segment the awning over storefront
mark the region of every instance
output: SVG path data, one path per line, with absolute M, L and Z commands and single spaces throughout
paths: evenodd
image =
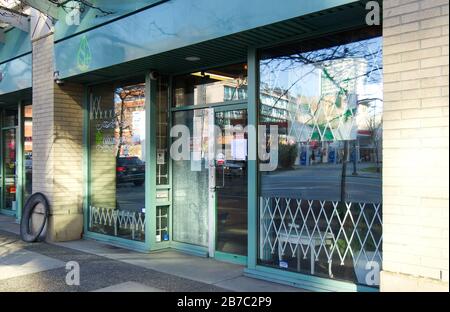
M 2 35 L 2 41 L 0 41 L 0 105 L 7 103 L 13 102 L 17 104 L 16 98 L 20 97 L 26 93 L 31 93 L 30 91 L 32 84 L 32 65 L 31 44 L 29 32 L 25 31 L 22 29 L 10 27 L 14 25 L 6 24 L 0 19 L 0 31 Z
M 326 0 L 308 1 L 286 0 L 281 7 L 280 2 L 251 0 L 247 1 L 234 0 L 220 1 L 199 0 L 194 2 L 176 0 L 163 3 L 138 13 L 56 43 L 55 48 L 55 57 L 56 69 L 62 79 L 70 78 L 82 82 L 89 82 L 139 73 L 149 69 L 158 70 L 165 73 L 180 73 L 188 70 L 239 61 L 246 59 L 248 46 L 260 47 L 280 43 L 288 38 L 294 40 L 318 36 L 331 31 L 345 31 L 365 24 L 364 17 L 365 4 L 360 1 L 338 0 Z
M 31 90 L 32 84 L 32 57 L 31 52 L 20 57 L 14 59 L 10 61 L 0 64 L 0 105 L 2 105 L 2 102 L 13 100 L 15 96 L 13 94 L 18 95 L 19 93 L 28 92 L 27 89 Z

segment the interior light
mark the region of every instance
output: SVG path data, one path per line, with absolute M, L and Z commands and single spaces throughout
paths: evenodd
M 210 78 L 210 79 L 223 81 L 227 81 L 236 80 L 234 79 L 236 78 L 223 75 L 214 74 L 206 72 L 196 72 L 191 74 L 191 75 L 200 77 L 204 77 L 206 76 Z
M 195 61 L 199 61 L 200 59 L 200 57 L 194 56 L 189 56 L 185 58 L 185 60 L 193 62 Z

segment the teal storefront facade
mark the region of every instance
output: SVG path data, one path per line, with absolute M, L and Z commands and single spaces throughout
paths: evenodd
M 3 33 L 4 42 L 0 44 L 0 124 L 1 132 L 0 145 L 1 160 L 0 177 L 0 213 L 13 216 L 19 221 L 23 203 L 31 191 L 31 165 L 29 161 L 32 149 L 31 130 L 31 87 L 32 83 L 31 74 L 32 65 L 31 46 L 29 34 L 13 27 Z
M 381 26 L 366 25 L 366 1 L 338 0 L 303 1 L 285 0 L 282 5 L 273 1 L 246 1 L 171 0 L 167 1 L 136 1 L 135 6 L 123 6 L 118 2 L 95 1 L 107 14 L 96 14 L 92 8 L 82 13 L 79 25 L 68 26 L 61 16 L 54 25 L 53 60 L 55 83 L 82 85 L 82 180 L 83 238 L 93 239 L 144 252 L 173 248 L 201 256 L 245 265 L 245 275 L 319 291 L 378 291 L 379 275 L 382 266 L 381 169 L 383 93 Z M 32 61 L 30 38 L 14 28 L 5 42 L 15 42 L 14 47 L 0 44 L 0 105 L 5 108 L 12 103 L 18 107 L 19 167 L 19 176 L 25 176 L 25 106 L 31 103 Z M 25 184 L 26 178 L 19 178 L 18 186 Z

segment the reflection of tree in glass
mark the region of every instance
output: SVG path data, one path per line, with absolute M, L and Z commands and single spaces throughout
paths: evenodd
M 116 158 L 120 158 L 121 149 L 124 144 L 124 130 L 130 130 L 130 125 L 125 122 L 125 111 L 126 107 L 125 102 L 128 100 L 135 98 L 140 98 L 144 97 L 144 89 L 142 85 L 132 85 L 134 86 L 129 86 L 121 88 L 116 88 L 115 93 L 120 101 L 120 107 L 119 112 L 116 113 L 115 117 L 117 126 L 119 130 L 118 139 L 118 143 L 117 147 Z
M 382 51 L 380 37 L 336 46 L 272 57 L 261 61 L 261 118 L 263 123 L 278 123 L 290 130 L 282 134 L 295 137 L 297 143 L 320 142 L 336 142 L 338 148 L 343 149 L 341 173 L 341 200 L 346 201 L 346 189 L 347 161 L 352 158 L 355 175 L 357 159 L 356 147 L 359 131 L 363 130 L 369 134 L 379 173 L 382 101 Z M 284 117 L 275 118 L 274 111 L 285 110 Z M 349 153 L 349 140 L 354 141 L 352 154 Z
M 330 84 L 336 88 L 335 96 L 336 94 L 335 104 L 337 108 L 341 106 L 342 96 L 348 97 L 350 92 L 348 86 L 356 83 L 358 79 L 365 79 L 365 84 L 380 84 L 382 79 L 382 59 L 381 46 L 376 38 L 375 40 L 366 40 L 348 44 L 335 46 L 335 47 L 301 53 L 274 57 L 261 61 L 262 91 L 269 93 L 275 97 L 272 107 L 276 107 L 277 104 L 286 97 L 292 100 L 301 94 L 294 95 L 293 89 L 298 88 L 305 84 L 305 80 L 309 75 L 319 72 Z M 336 70 L 337 64 L 346 60 L 361 60 L 368 65 L 364 71 L 356 71 L 353 76 L 349 76 L 349 72 L 348 67 L 344 66 Z M 279 86 L 281 78 L 277 73 L 287 73 L 288 75 L 295 72 L 301 73 L 298 77 L 286 86 Z M 357 104 L 368 101 L 368 98 L 360 98 Z M 317 105 L 314 112 L 310 114 L 313 117 L 320 105 Z M 342 115 L 347 115 L 350 113 L 347 109 Z M 319 100 L 319 102 L 326 100 L 323 96 Z M 267 79 L 275 76 L 275 80 Z
M 71 5 L 71 2 L 75 2 L 79 3 L 82 12 L 88 8 L 96 10 L 103 16 L 109 15 L 114 13 L 114 12 L 107 10 L 95 5 L 90 1 L 84 0 L 77 0 L 65 1 L 61 2 L 60 0 L 47 0 L 47 1 L 60 7 L 67 13 L 71 10 L 75 9 L 74 8 L 72 3 Z
M 76 8 L 80 8 L 81 14 L 88 9 L 92 9 L 100 13 L 96 16 L 105 16 L 109 15 L 114 14 L 114 12 L 93 4 L 92 1 L 84 0 L 73 0 L 69 1 L 53 0 L 43 0 L 48 3 L 48 9 L 42 10 L 42 14 L 43 13 L 50 16 L 49 12 L 53 5 L 58 8 L 61 8 L 64 12 L 68 13 L 72 10 Z M 21 14 L 28 5 L 33 6 L 29 4 L 26 0 L 5 0 L 6 4 L 8 5 L 8 9 L 4 12 L 0 12 L 0 15 L 5 16 L 18 16 L 15 14 Z M 74 3 L 76 3 L 79 5 L 75 7 Z
M 368 118 L 367 122 L 367 126 L 370 134 L 371 143 L 373 144 L 375 151 L 374 150 L 376 165 L 376 172 L 381 172 L 380 161 L 380 152 L 382 133 L 382 119 L 374 115 L 374 116 Z

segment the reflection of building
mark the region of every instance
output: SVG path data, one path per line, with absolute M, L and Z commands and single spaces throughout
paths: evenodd
M 364 89 L 364 82 L 366 78 L 367 66 L 368 61 L 363 58 L 346 57 L 328 61 L 316 65 L 321 69 L 321 77 L 320 81 L 321 87 L 321 95 L 334 95 L 341 92 L 344 92 L 360 94 Z
M 115 142 L 116 148 L 120 148 L 118 155 L 121 156 L 136 156 L 145 161 L 145 111 L 144 109 L 145 105 L 144 86 L 138 85 L 132 87 L 135 89 L 127 90 L 123 90 L 116 95 L 115 100 L 115 114 L 118 121 L 115 131 Z
M 299 155 L 296 164 L 304 164 L 317 163 L 317 157 L 320 163 L 343 161 L 338 155 L 342 155 L 343 144 L 338 142 L 346 140 L 356 140 L 357 142 L 348 154 L 347 160 L 355 157 L 357 161 L 361 160 L 359 148 L 363 148 L 364 160 L 376 161 L 373 136 L 367 137 L 367 129 L 372 122 L 370 114 L 377 108 L 368 109 L 372 101 L 364 101 L 362 97 L 367 97 L 366 78 L 368 63 L 366 59 L 358 57 L 347 57 L 313 64 L 318 75 L 305 75 L 305 79 L 300 79 L 295 83 L 300 86 L 314 83 L 316 78 L 319 86 L 317 94 L 307 96 L 301 93 L 296 96 L 292 95 L 292 91 L 274 87 L 266 92 L 263 87 L 260 97 L 262 104 L 262 120 L 268 124 L 275 124 L 279 126 L 279 133 L 282 139 L 288 142 L 297 142 L 299 146 Z M 376 91 L 380 90 L 379 85 L 374 88 L 368 88 Z M 359 102 L 365 104 L 360 106 Z M 367 143 L 368 139 L 372 142 Z M 295 89 L 296 85 L 291 88 Z
M 290 121 L 291 112 L 295 112 L 295 101 L 289 94 L 283 90 L 279 89 L 272 89 L 268 90 L 268 86 L 263 86 L 260 91 L 261 112 L 260 113 L 260 124 L 267 125 L 274 125 L 278 126 L 278 131 L 280 135 L 288 135 L 288 125 Z
M 194 89 L 194 97 L 197 101 L 195 105 L 207 103 L 218 103 L 232 101 L 247 100 L 247 89 L 245 81 L 235 80 L 232 78 L 225 80 L 198 86 Z

